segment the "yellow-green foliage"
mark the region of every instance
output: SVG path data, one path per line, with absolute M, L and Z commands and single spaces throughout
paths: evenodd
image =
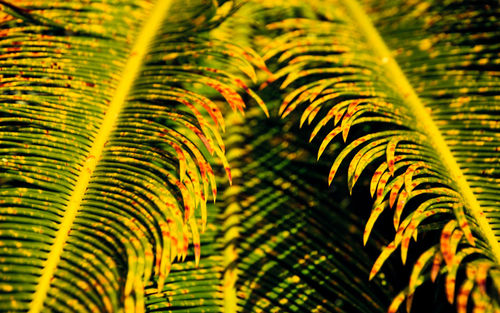
M 499 5 L 496 1 L 330 0 L 294 1 L 129 0 L 101 1 L 0 0 L 0 305 L 1 312 L 401 312 L 405 310 L 461 313 L 500 312 L 500 146 Z

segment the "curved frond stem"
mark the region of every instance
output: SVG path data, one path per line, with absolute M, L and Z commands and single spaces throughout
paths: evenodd
M 103 119 L 99 130 L 94 139 L 85 162 L 80 168 L 80 172 L 64 214 L 59 231 L 58 231 L 50 252 L 44 264 L 44 268 L 30 306 L 30 313 L 37 313 L 43 310 L 43 305 L 51 284 L 55 271 L 58 266 L 64 247 L 78 211 L 90 181 L 90 179 L 102 154 L 104 148 L 114 128 L 127 97 L 140 70 L 146 55 L 154 38 L 164 19 L 171 4 L 171 0 L 159 0 L 154 8 L 150 17 L 144 25 L 131 51 L 128 59 L 122 72 L 122 77 L 118 84 L 114 95 L 111 101 L 108 109 Z
M 482 232 L 482 234 L 490 247 L 496 262 L 500 262 L 500 247 L 479 203 L 456 160 L 436 124 L 428 112 L 404 73 L 394 58 L 391 52 L 378 32 L 372 23 L 370 18 L 356 0 L 347 0 L 343 2 L 349 13 L 358 24 L 360 30 L 380 59 L 381 64 L 392 79 L 409 106 L 417 124 L 423 132 L 449 172 L 456 187 L 463 199 L 468 213 L 474 218 Z

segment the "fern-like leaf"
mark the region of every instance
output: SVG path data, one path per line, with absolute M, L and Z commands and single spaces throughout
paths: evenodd
M 245 73 L 252 75 L 254 61 L 239 55 L 240 48 L 230 44 L 209 42 L 199 33 L 220 22 L 223 15 L 212 2 L 195 2 L 188 4 L 166 0 L 152 4 L 148 1 L 96 2 L 85 4 L 79 1 L 0 2 L 3 7 L 1 28 L 0 175 L 0 238 L 1 254 L 0 311 L 115 312 L 144 312 L 144 287 L 152 281 L 156 289 L 162 289 L 172 261 L 186 258 L 189 241 L 193 241 L 196 265 L 200 257 L 200 230 L 204 229 L 207 219 L 205 203 L 210 195 L 216 193 L 214 173 L 207 159 L 208 154 L 216 155 L 222 160 L 230 177 L 219 132 L 224 126 L 219 108 L 209 98 L 198 92 L 202 86 L 220 93 L 234 110 L 243 111 L 245 105 L 240 94 L 248 93 L 264 105 L 245 84 Z M 231 65 L 235 70 L 230 73 L 221 68 L 197 64 L 195 56 L 188 62 L 179 62 L 183 50 L 197 51 L 198 57 L 210 55 Z
M 394 313 L 406 296 L 410 308 L 415 287 L 436 274 L 440 267 L 445 279 L 447 298 L 451 304 L 460 297 L 457 309 L 461 312 L 467 311 L 467 295 L 472 294 L 475 310 L 499 310 L 499 286 L 498 275 L 500 252 L 498 228 L 498 176 L 494 164 L 498 163 L 498 92 L 499 82 L 494 56 L 496 49 L 495 40 L 498 36 L 498 4 L 470 4 L 463 2 L 439 4 L 428 1 L 415 6 L 405 1 L 360 4 L 356 1 L 328 1 L 329 10 L 317 11 L 321 18 L 281 19 L 268 23 L 268 29 L 277 35 L 263 51 L 269 67 L 277 66 L 274 78 L 287 94 L 280 108 L 283 117 L 302 107 L 301 125 L 310 124 L 313 128 L 311 140 L 318 140 L 319 149 L 318 156 L 325 155 L 331 141 L 343 140 L 347 145 L 334 161 L 329 173 L 329 183 L 347 162 L 348 185 L 351 190 L 361 174 L 374 166 L 378 167 L 372 176 L 371 191 L 375 198 L 374 207 L 365 231 L 365 242 L 381 212 L 392 209 L 395 237 L 375 261 L 370 278 L 375 277 L 389 256 L 399 248 L 405 263 L 410 240 L 435 229 L 442 229 L 438 246 L 432 246 L 415 264 L 408 289 L 396 298 L 389 311 Z M 480 280 L 465 279 L 456 289 L 457 270 L 473 272 L 483 268 Z M 433 255 L 444 261 L 432 267 L 433 274 L 428 276 Z M 458 23 L 464 17 L 467 23 Z

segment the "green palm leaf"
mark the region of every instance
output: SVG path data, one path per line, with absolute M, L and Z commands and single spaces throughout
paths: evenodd
M 500 308 L 499 243 L 498 108 L 498 52 L 499 6 L 496 2 L 442 1 L 271 1 L 146 1 L 0 1 L 0 283 L 0 311 L 16 312 L 165 312 L 358 312 L 403 311 L 402 302 L 418 311 L 447 311 L 453 302 L 458 312 L 497 312 Z M 261 97 L 287 121 L 265 118 L 259 110 L 249 110 L 243 119 L 224 105 L 241 114 L 249 102 L 255 102 L 269 115 Z M 363 194 L 372 194 L 373 209 L 363 214 Z M 261 84 L 260 98 L 248 85 Z M 216 184 L 223 192 L 215 202 Z M 393 255 L 399 249 L 404 266 Z M 437 282 L 443 289 L 443 296 L 431 282 Z M 307 140 L 298 126 L 307 128 Z
M 271 67 L 273 63 L 279 66 L 274 79 L 280 82 L 280 89 L 289 90 L 279 111 L 286 116 L 299 107 L 304 107 L 300 123 L 313 125 L 310 141 L 320 137 L 319 158 L 331 142 L 341 136 L 348 145 L 336 158 L 329 172 L 330 183 L 343 164 L 347 162 L 348 185 L 351 190 L 361 174 L 376 165 L 371 184 L 371 191 L 375 198 L 374 208 L 365 231 L 365 242 L 381 211 L 393 209 L 393 222 L 396 232 L 394 239 L 381 253 L 374 266 L 370 277 L 374 277 L 389 256 L 399 247 L 405 263 L 410 239 L 419 237 L 429 229 L 442 229 L 440 240 L 415 263 L 408 288 L 396 298 L 389 310 L 393 313 L 406 296 L 410 304 L 415 288 L 430 276 L 434 280 L 440 264 L 445 279 L 448 301 L 453 303 L 456 298 L 458 311 L 465 312 L 470 293 L 476 310 L 498 310 L 499 302 L 498 260 L 500 256 L 498 237 L 498 176 L 492 163 L 497 162 L 500 139 L 496 119 L 499 81 L 492 58 L 493 41 L 498 35 L 498 5 L 469 5 L 465 2 L 452 5 L 425 3 L 414 7 L 407 3 L 368 3 L 364 9 L 356 1 L 331 2 L 332 11 L 318 11 L 321 20 L 309 18 L 276 20 L 268 24 L 268 29 L 278 34 L 263 52 Z M 455 288 L 458 269 L 467 271 L 467 278 Z M 460 16 L 467 16 L 466 25 L 456 22 Z M 481 267 L 481 278 L 472 278 Z M 365 8 L 373 12 L 367 16 Z M 429 266 L 434 258 L 435 267 Z M 425 18 L 417 19 L 424 12 Z M 474 38 L 482 38 L 478 44 Z
M 95 311 L 118 312 L 144 311 L 144 288 L 152 278 L 156 287 L 161 289 L 174 260 L 186 258 L 189 241 L 193 241 L 197 264 L 200 256 L 199 229 L 203 230 L 207 219 L 205 201 L 216 192 L 212 168 L 205 158 L 208 153 L 219 156 L 225 165 L 224 147 L 220 140 L 219 129 L 224 127 L 220 110 L 210 99 L 193 91 L 205 86 L 221 93 L 235 110 L 242 111 L 245 105 L 237 90 L 247 90 L 243 73 L 253 73 L 252 59 L 241 57 L 239 47 L 221 42 L 216 45 L 196 33 L 218 23 L 221 16 L 212 2 L 193 2 L 188 5 L 178 2 L 160 1 L 154 6 L 146 1 L 83 4 L 76 2 L 2 3 L 4 9 L 2 27 L 2 68 L 0 133 L 1 143 L 1 260 L 0 306 L 2 311 Z M 226 55 L 233 55 L 232 72 L 197 64 L 195 59 L 179 64 L 179 50 L 198 50 L 198 56 L 210 55 L 227 63 Z M 197 141 L 202 142 L 206 150 L 201 150 Z
M 393 282 L 389 279 L 378 279 L 374 282 L 367 282 L 371 262 L 367 254 L 363 253 L 360 238 L 362 231 L 360 221 L 349 211 L 350 207 L 339 207 L 337 200 L 344 198 L 345 194 L 328 194 L 325 178 L 318 172 L 316 163 L 304 139 L 296 137 L 297 129 L 288 129 L 276 120 L 266 120 L 251 110 L 243 121 L 232 114 L 225 114 L 230 132 L 223 138 L 234 178 L 232 187 L 223 190 L 222 201 L 208 207 L 209 217 L 206 233 L 201 236 L 202 256 L 199 269 L 195 267 L 192 250 L 186 262 L 173 265 L 162 291 L 157 294 L 153 285 L 147 292 L 146 311 L 227 312 L 275 312 L 286 311 L 305 312 L 309 311 L 370 312 L 384 311 L 388 304 L 388 296 Z M 211 33 L 215 36 L 226 38 L 243 45 L 253 42 L 253 32 L 239 26 L 252 16 L 254 3 L 249 3 Z M 329 232 L 333 224 L 338 232 Z M 268 102 L 276 100 L 266 96 Z M 328 237 L 326 243 L 321 239 Z
M 239 177 L 235 175 L 234 191 L 230 191 L 226 195 L 227 207 L 237 204 L 230 216 L 238 215 L 239 234 L 234 239 L 237 256 L 231 266 L 237 274 L 235 286 L 238 299 L 237 311 L 284 312 L 384 312 L 390 290 L 386 278 L 370 283 L 363 279 L 356 279 L 368 274 L 371 262 L 367 252 L 362 250 L 361 242 L 356 240 L 362 233 L 362 223 L 346 204 L 340 206 L 337 200 L 343 197 L 341 192 L 328 192 L 325 179 L 318 168 L 326 168 L 326 163 L 316 164 L 305 138 L 295 137 L 297 130 L 274 120 L 264 121 L 257 119 L 245 120 L 242 130 L 229 139 L 232 145 L 243 150 L 233 159 L 229 149 L 227 154 L 235 168 L 241 171 Z M 323 182 L 324 188 L 319 187 L 318 181 Z
M 231 131 L 226 137 L 228 160 L 234 173 L 233 184 L 221 189 L 223 193 L 216 205 L 209 205 L 209 219 L 206 232 L 201 236 L 202 256 L 199 268 L 195 268 L 192 250 L 185 263 L 174 264 L 161 293 L 156 293 L 153 286 L 146 300 L 148 312 L 162 311 L 217 312 L 307 312 L 311 311 L 360 312 L 384 312 L 389 302 L 394 277 L 378 278 L 372 282 L 367 281 L 372 261 L 369 256 L 369 251 L 377 251 L 381 244 L 380 238 L 369 243 L 365 252 L 359 239 L 363 231 L 362 223 L 352 211 L 356 209 L 345 202 L 339 205 L 338 201 L 346 196 L 340 189 L 333 193 L 327 190 L 326 178 L 320 173 L 328 166 L 327 162 L 316 163 L 305 138 L 294 135 L 298 130 L 282 123 L 279 119 L 267 119 L 255 110 L 249 110 L 244 119 L 228 115 Z M 317 188 L 316 181 L 321 181 L 323 188 Z

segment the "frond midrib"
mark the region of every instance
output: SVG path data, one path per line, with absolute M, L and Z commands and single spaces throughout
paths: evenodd
M 102 154 L 104 147 L 110 136 L 118 120 L 123 107 L 125 105 L 127 96 L 132 88 L 135 80 L 138 75 L 146 55 L 157 32 L 165 18 L 172 0 L 159 0 L 154 7 L 151 14 L 138 34 L 136 41 L 130 52 L 129 57 L 123 68 L 122 75 L 106 113 L 103 119 L 99 130 L 93 141 L 88 154 L 85 159 L 85 163 L 81 166 L 77 181 L 73 189 L 69 200 L 61 223 L 53 244 L 46 260 L 30 306 L 30 313 L 38 313 L 43 309 L 44 301 L 50 288 L 51 281 L 57 268 L 59 262 L 66 242 L 78 211 L 90 181 L 92 174 L 96 168 Z
M 464 202 L 465 208 L 476 222 L 489 246 L 496 262 L 500 263 L 500 245 L 496 239 L 490 224 L 488 222 L 478 201 L 451 151 L 439 129 L 412 86 L 379 33 L 357 0 L 346 0 L 343 2 L 345 7 L 376 54 L 385 68 L 386 73 L 391 76 L 400 94 L 409 106 L 417 124 L 419 129 L 424 133 L 432 146 L 436 151 L 448 172 Z

